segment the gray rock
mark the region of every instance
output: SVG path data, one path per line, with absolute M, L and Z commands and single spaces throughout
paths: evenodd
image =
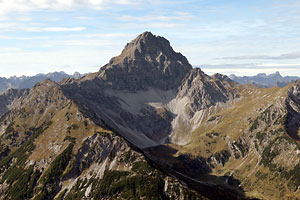
M 107 85 L 111 85 L 111 88 L 116 89 L 124 89 L 136 91 L 136 90 L 145 89 L 150 86 L 154 85 L 159 88 L 165 90 L 175 88 L 179 86 L 182 80 L 192 67 L 183 55 L 174 51 L 170 45 L 169 41 L 162 37 L 156 36 L 149 32 L 145 32 L 129 43 L 126 46 L 120 55 L 111 59 L 109 63 L 100 69 L 98 76 L 105 81 Z
M 184 56 L 174 51 L 170 45 L 169 41 L 159 36 L 155 36 L 149 32 L 145 32 L 129 43 L 126 46 L 120 55 L 111 59 L 109 63 L 100 69 L 98 73 L 91 74 L 78 80 L 68 79 L 61 83 L 63 91 L 68 98 L 75 100 L 79 106 L 96 124 L 105 125 L 117 132 L 133 144 L 141 148 L 172 142 L 183 144 L 187 142 L 195 124 L 198 123 L 199 112 L 205 113 L 208 108 L 219 103 L 224 103 L 232 99 L 237 95 L 229 91 L 235 83 L 227 77 L 220 75 L 215 75 L 215 77 L 211 77 L 202 72 L 199 68 L 193 69 Z M 197 112 L 197 117 L 193 118 Z

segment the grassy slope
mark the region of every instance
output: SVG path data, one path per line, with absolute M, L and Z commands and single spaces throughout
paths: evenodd
M 288 171 L 294 168 L 285 163 L 296 163 L 291 166 L 294 166 L 300 160 L 298 154 L 293 153 L 289 154 L 289 152 L 297 151 L 295 145 L 285 140 L 281 143 L 287 143 L 287 147 L 280 147 L 280 151 L 286 154 L 278 155 L 270 162 L 277 166 L 276 170 L 270 170 L 270 165 L 266 166 L 261 163 L 262 158 L 264 158 L 265 149 L 278 137 L 289 137 L 285 131 L 274 134 L 278 130 L 284 130 L 284 123 L 275 123 L 275 119 L 267 123 L 266 120 L 270 114 L 276 116 L 279 120 L 283 120 L 286 111 L 284 102 L 291 84 L 284 88 L 279 88 L 275 87 L 266 89 L 249 86 L 237 86 L 241 97 L 234 102 L 233 105 L 226 108 L 220 108 L 215 112 L 206 118 L 193 133 L 190 143 L 184 146 L 168 145 L 172 148 L 178 150 L 167 156 L 171 163 L 178 161 L 170 158 L 174 157 L 177 158 L 181 155 L 188 155 L 193 158 L 201 157 L 208 158 L 224 150 L 230 151 L 229 145 L 242 139 L 246 141 L 249 149 L 244 156 L 239 156 L 236 159 L 232 154 L 229 160 L 224 166 L 219 164 L 213 163 L 214 167 L 210 174 L 218 176 L 230 175 L 242 182 L 241 185 L 249 196 L 265 199 L 280 199 L 289 196 L 296 198 L 298 194 L 291 187 L 288 182 L 292 182 L 290 177 L 287 181 L 282 175 L 278 166 L 282 166 L 283 171 Z M 258 119 L 258 124 L 256 128 L 254 124 L 256 119 Z M 294 161 L 288 161 L 281 158 L 286 157 Z M 282 188 L 276 190 L 273 188 Z
M 85 118 L 74 103 L 63 96 L 58 86 L 50 82 L 44 82 L 33 90 L 30 96 L 25 98 L 24 103 L 9 117 L 5 119 L 9 125 L 7 131 L 1 138 L 1 145 L 10 147 L 11 153 L 0 161 L 0 192 L 0 199 L 51 199 L 55 197 L 59 199 L 66 197 L 70 199 L 82 199 L 88 187 L 94 189 L 88 194 L 97 198 L 108 199 L 122 197 L 129 198 L 133 197 L 138 199 L 154 195 L 157 199 L 166 197 L 163 191 L 165 183 L 168 179 L 168 194 L 170 198 L 178 198 L 183 195 L 188 199 L 204 199 L 198 194 L 181 185 L 176 179 L 168 177 L 149 165 L 142 154 L 131 149 L 123 139 L 117 136 L 112 132 L 96 125 L 90 119 Z M 88 138 L 96 138 L 93 145 L 85 144 Z M 104 166 L 105 170 L 103 177 L 97 176 Z M 81 151 L 86 152 L 84 155 L 78 156 Z M 86 181 L 86 185 L 80 185 L 81 181 Z M 110 181 L 111 177 L 117 177 Z M 98 157 L 103 155 L 103 159 Z M 78 171 L 81 167 L 83 171 Z

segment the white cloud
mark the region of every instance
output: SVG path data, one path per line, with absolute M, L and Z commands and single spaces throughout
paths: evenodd
M 5 47 L 7 48 L 2 48 L 0 49 L 0 53 L 15 52 L 19 52 L 22 50 L 20 48 L 14 47 Z
M 115 0 L 114 3 L 124 5 L 135 5 L 139 4 L 143 2 L 142 0 Z
M 267 67 L 300 67 L 300 62 L 299 64 L 295 63 L 291 64 L 292 63 L 267 63 L 263 64 L 259 64 L 256 66 Z
M 217 59 L 221 59 L 238 60 L 284 60 L 295 59 L 299 59 L 300 57 L 300 52 L 295 52 L 291 53 L 287 53 L 276 56 L 264 55 L 255 55 L 237 56 L 227 57 L 215 58 Z
M 11 38 L 5 35 L 0 35 L 0 39 L 6 39 L 4 40 L 9 39 Z
M 82 31 L 86 29 L 86 28 L 81 26 L 71 27 L 57 27 L 45 26 L 45 24 L 39 23 L 27 23 L 11 22 L 7 22 L 5 23 L 0 23 L 0 32 L 20 31 L 35 32 L 67 32 Z
M 162 22 L 177 21 L 187 21 L 194 17 L 191 15 L 180 13 L 175 14 L 177 15 L 146 15 L 142 17 L 138 16 L 124 15 L 117 18 L 121 21 L 129 21 L 146 22 L 157 21 Z
M 69 32 L 78 31 L 82 31 L 86 29 L 85 27 L 27 27 L 29 28 L 24 28 L 25 31 L 32 32 Z
M 4 16 L 10 13 L 14 13 L 18 12 L 20 13 L 38 10 L 44 9 L 53 10 L 64 10 L 87 7 L 93 9 L 103 9 L 107 7 L 108 6 L 116 4 L 123 5 L 136 5 L 140 4 L 143 0 L 1 0 L 0 3 L 0 16 Z
M 132 38 L 136 36 L 135 34 L 123 33 L 96 33 L 94 34 L 84 34 L 70 35 L 73 37 L 91 38 L 130 38 L 128 37 Z
M 85 16 L 78 16 L 74 17 L 74 19 L 79 20 L 87 20 L 85 21 L 95 20 L 96 18 L 95 17 Z
M 173 22 L 175 23 L 165 22 L 152 22 L 139 24 L 132 22 L 131 23 L 127 23 L 121 24 L 118 26 L 122 29 L 132 29 L 132 30 L 136 29 L 144 31 L 146 30 L 161 29 L 175 29 L 179 30 L 183 29 L 187 27 L 187 25 L 183 23 L 179 23 Z
M 43 44 L 38 44 L 45 48 L 56 47 L 58 47 L 65 48 L 69 46 L 88 47 L 104 47 L 117 46 L 115 45 L 117 44 L 110 40 L 82 40 L 78 39 L 80 40 L 64 40 L 46 41 L 41 43 Z
M 83 73 L 90 72 L 94 72 L 100 69 L 100 67 L 107 63 L 112 56 L 118 54 L 120 50 L 107 49 L 104 51 L 89 46 L 85 48 L 74 48 L 72 47 L 59 50 L 48 51 L 46 52 L 42 51 L 26 52 L 16 52 L 0 53 L 0 76 L 25 75 L 33 75 L 39 73 L 46 73 L 52 71 L 59 71 L 63 70 L 70 74 L 76 71 Z M 70 66 L 69 68 L 65 68 L 65 66 Z

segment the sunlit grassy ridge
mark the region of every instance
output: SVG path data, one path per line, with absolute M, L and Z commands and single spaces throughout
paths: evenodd
M 213 166 L 212 171 L 208 174 L 219 176 L 231 176 L 241 181 L 240 185 L 249 196 L 266 199 L 274 198 L 277 199 L 290 197 L 297 198 L 298 191 L 293 188 L 299 183 L 294 176 L 298 176 L 294 172 L 299 170 L 297 163 L 300 161 L 298 145 L 288 134 L 285 128 L 286 124 L 285 122 L 287 113 L 286 102 L 288 95 L 288 90 L 294 85 L 292 84 L 284 88 L 277 88 L 277 87 L 265 89 L 254 87 L 250 85 L 237 87 L 240 97 L 235 100 L 225 107 L 218 107 L 209 113 L 199 126 L 193 133 L 189 144 L 183 146 L 175 145 L 167 145 L 176 150 L 165 156 L 172 164 L 179 161 L 171 157 L 178 158 L 182 155 L 188 155 L 197 159 L 201 157 L 206 159 L 208 164 Z M 222 183 L 222 179 L 216 179 L 215 182 Z M 275 191 L 274 188 L 281 188 Z

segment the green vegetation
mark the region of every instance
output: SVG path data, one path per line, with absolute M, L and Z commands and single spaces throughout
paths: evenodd
M 146 161 L 137 161 L 139 162 L 134 162 L 133 164 L 132 171 L 143 174 L 149 173 L 153 171 L 153 170 L 150 166 Z
M 164 199 L 163 189 L 164 187 L 164 181 L 155 175 L 155 177 L 140 175 L 135 175 L 129 176 L 130 174 L 129 172 L 113 171 L 105 171 L 104 176 L 102 180 L 97 180 L 98 184 L 93 184 L 92 193 L 91 195 L 96 199 L 99 199 L 104 197 L 108 197 L 112 198 L 120 195 L 123 199 L 139 199 L 143 198 L 148 199 Z
M 265 138 L 266 138 L 267 134 L 263 132 L 261 133 L 262 132 L 258 132 L 256 135 L 256 137 L 259 141 L 260 145 Z
M 7 156 L 3 158 L 0 162 L 0 173 L 7 169 L 10 165 L 13 159 L 17 159 L 16 160 L 13 166 L 24 166 L 25 162 L 31 153 L 34 149 L 35 148 L 34 141 L 39 135 L 45 131 L 48 127 L 46 126 L 45 128 L 31 129 L 31 132 L 33 132 L 27 141 L 25 142 L 18 148 Z
M 86 120 L 83 121 L 85 127 L 89 126 L 88 125 L 88 121 Z
M 186 198 L 184 199 L 191 200 L 205 200 L 208 199 L 204 197 L 199 195 L 198 193 L 188 189 L 184 188 L 183 188 L 182 192 L 184 197 Z
M 207 122 L 211 122 L 217 119 L 219 116 L 214 116 L 210 117 L 207 121 Z
M 39 171 L 35 171 L 33 170 L 33 166 L 31 166 L 27 169 L 25 169 L 21 167 L 13 167 L 5 178 L 7 182 L 10 186 L 8 190 L 7 191 L 7 196 L 8 198 L 17 200 L 18 199 L 28 199 L 32 197 L 32 193 L 35 186 L 38 178 L 40 177 L 40 173 Z
M 254 142 L 256 151 L 260 150 L 259 149 L 259 147 L 256 140 Z
M 217 137 L 221 134 L 214 132 L 210 133 L 206 133 L 206 136 L 210 138 Z
M 139 161 L 134 163 L 133 162 L 132 171 L 133 172 L 123 171 L 106 170 L 102 179 L 79 179 L 69 193 L 65 197 L 66 200 L 76 200 L 83 199 L 86 189 L 91 186 L 91 190 L 89 194 L 89 198 L 98 199 L 163 199 L 167 198 L 164 193 L 164 182 L 163 175 L 157 171 L 152 168 L 146 161 Z M 197 199 L 197 193 L 194 193 L 188 190 L 184 190 L 185 194 L 189 197 L 191 197 L 187 199 Z
M 96 132 L 96 134 L 100 135 L 102 137 L 107 137 L 109 134 L 106 132 Z
M 45 125 L 46 129 L 50 127 L 53 123 L 52 121 L 49 121 L 45 123 Z
M 65 195 L 67 191 L 67 189 L 63 190 L 65 191 L 62 191 L 56 199 L 57 200 L 63 200 Z M 72 199 L 72 200 L 76 200 L 74 199 L 76 198 Z M 66 199 L 66 198 L 65 197 L 65 199 Z
M 109 154 L 108 156 L 110 161 L 112 161 L 117 155 L 117 153 L 115 149 L 112 149 Z
M 67 140 L 71 142 L 71 143 L 75 143 L 76 139 L 77 138 L 72 137 L 68 135 L 68 137 L 67 135 L 64 139 L 64 141 L 68 141 Z
M 286 171 L 288 170 L 284 168 L 280 166 L 279 166 L 272 162 L 274 158 L 280 154 L 279 144 L 283 144 L 286 142 L 289 144 L 297 145 L 297 148 L 300 149 L 300 148 L 299 144 L 287 135 L 283 135 L 285 136 L 280 136 L 271 141 L 267 147 L 263 150 L 261 164 L 262 164 L 266 167 L 270 167 L 269 168 L 272 172 L 276 172 L 275 175 L 278 174 L 282 178 L 283 178 L 288 181 L 288 187 L 292 190 L 296 190 L 297 188 L 300 184 L 300 175 L 299 177 L 300 171 L 300 166 L 299 162 L 292 170 Z M 258 171 L 256 175 L 256 176 L 261 179 L 266 177 L 266 175 L 262 174 L 258 174 Z
M 75 130 L 79 129 L 79 126 L 78 125 L 73 123 L 71 126 L 73 130 Z
M 126 151 L 128 152 L 124 152 L 122 156 L 120 161 L 126 163 L 130 163 L 134 162 L 137 158 L 137 154 L 136 154 L 131 151 Z
M 41 174 L 39 171 L 34 171 L 32 166 L 31 165 L 28 169 L 16 168 L 10 173 L 15 175 L 12 176 L 7 178 L 7 183 L 11 184 L 10 185 L 14 182 L 16 183 L 11 187 L 9 189 L 7 192 L 7 196 L 11 198 L 12 199 L 28 199 L 32 197 L 32 193 L 36 184 L 37 181 Z
M 76 130 L 80 128 L 78 125 L 73 123 L 72 125 L 67 128 L 67 133 L 71 133 L 71 130 Z
M 0 168 L 1 166 L 0 173 L 5 172 L 0 181 L 0 184 L 4 183 L 5 179 L 8 185 L 8 189 L 5 194 L 7 199 L 28 199 L 32 197 L 34 188 L 39 177 L 40 177 L 41 173 L 33 169 L 33 165 L 27 168 L 25 164 L 28 158 L 34 149 L 35 148 L 34 141 L 37 137 L 41 134 L 49 127 L 49 123 L 45 123 L 42 127 L 35 129 L 34 128 L 30 129 L 31 133 L 29 139 L 26 141 L 18 148 L 0 161 Z
M 300 175 L 299 177 L 300 171 L 300 164 L 298 163 L 293 169 L 284 174 L 286 179 L 289 180 L 290 178 L 290 184 L 289 182 L 288 186 L 293 188 L 293 190 L 296 190 L 300 184 Z
M 59 187 L 58 182 L 62 177 L 63 173 L 72 157 L 72 151 L 75 143 L 71 142 L 65 150 L 55 158 L 49 167 L 45 172 L 42 177 L 41 176 L 40 182 L 43 186 L 37 190 L 40 190 L 38 195 L 36 199 L 40 199 L 51 198 L 54 196 L 57 191 L 58 187 Z
M 273 116 L 274 117 L 275 117 L 275 113 L 272 113 L 271 115 L 271 109 L 273 106 L 273 104 L 271 105 L 265 110 L 260 114 L 259 118 L 263 121 L 268 124 L 271 122 Z
M 276 114 L 277 112 L 274 108 L 273 110 L 271 109 L 275 106 L 273 104 L 269 106 L 269 107 L 259 114 L 259 116 L 252 121 L 251 119 L 248 119 L 250 126 L 249 131 L 251 132 L 258 128 L 260 124 L 260 122 L 263 122 L 269 125 L 271 125 L 271 123 L 274 119 L 275 120 L 274 124 L 278 124 L 282 123 L 282 120 L 280 115 L 276 120 Z M 265 131 L 266 131 L 268 127 L 266 127 Z
M 87 188 L 86 185 L 87 187 L 87 179 L 81 180 L 83 179 L 79 179 L 76 183 L 72 189 L 67 195 L 64 199 L 65 200 L 79 200 L 83 199 L 83 197 L 85 194 L 85 192 Z M 91 179 L 89 180 L 93 180 L 95 179 Z
M 5 135 L 9 134 L 14 132 L 14 127 L 13 129 L 14 123 L 15 122 L 11 122 L 6 129 L 6 130 L 4 134 Z
M 14 140 L 15 140 L 16 136 L 17 138 L 19 134 L 14 129 L 14 122 L 11 122 L 6 129 L 5 133 L 4 134 L 4 139 L 9 140 L 7 139 Z
M 224 166 L 227 161 L 228 161 L 231 155 L 229 151 L 227 150 L 223 150 L 219 152 L 218 152 L 213 155 L 217 161 L 223 165 Z
M 68 112 L 66 112 L 65 116 L 67 119 L 68 122 L 70 119 L 70 113 Z
M 253 130 L 257 129 L 259 125 L 258 119 L 257 117 L 254 121 L 253 120 L 249 130 L 252 132 Z
M 271 171 L 274 171 L 276 169 L 276 165 L 272 163 L 273 159 L 278 155 L 279 155 L 279 151 L 274 144 L 276 140 L 272 141 L 271 141 L 267 147 L 263 150 L 262 154 L 261 165 L 262 163 L 265 167 L 269 167 Z
M 266 179 L 267 175 L 266 173 L 263 173 L 259 171 L 258 172 L 257 171 L 255 175 L 258 179 L 263 180 L 261 179 Z
M 234 146 L 233 146 L 235 150 L 234 153 L 235 158 L 238 159 L 240 158 L 240 153 L 243 158 L 249 150 L 249 148 L 245 143 L 244 145 L 242 140 L 239 140 L 233 143 Z

